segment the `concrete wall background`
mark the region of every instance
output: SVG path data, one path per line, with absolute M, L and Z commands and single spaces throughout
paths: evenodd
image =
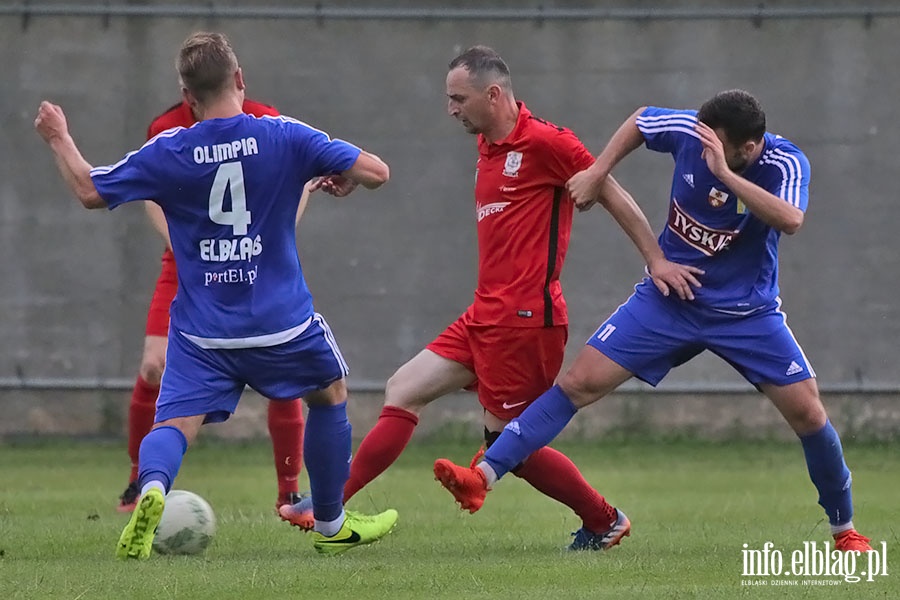
M 40 99 L 49 98 L 66 108 L 72 130 L 90 163 L 107 165 L 142 143 L 148 121 L 178 99 L 173 59 L 184 36 L 200 28 L 227 32 L 243 64 L 251 96 L 379 154 L 392 166 L 392 181 L 380 191 L 358 193 L 344 200 L 314 197 L 298 235 L 303 265 L 319 310 L 329 319 L 356 380 L 383 381 L 461 312 L 471 300 L 477 264 L 472 189 L 475 141 L 445 114 L 444 79 L 448 59 L 475 42 L 495 46 L 511 66 L 516 93 L 537 114 L 574 130 L 596 153 L 623 119 L 642 103 L 693 108 L 718 90 L 741 86 L 758 95 L 767 111 L 770 130 L 792 139 L 807 152 L 813 168 L 810 207 L 804 230 L 782 242 L 781 285 L 790 323 L 818 372 L 822 386 L 900 385 L 895 362 L 900 312 L 895 292 L 900 273 L 895 185 L 900 65 L 895 57 L 900 18 L 767 19 L 758 28 L 751 20 L 534 21 L 334 21 L 221 19 L 36 17 L 0 16 L 0 113 L 4 130 L 0 149 L 0 378 L 132 378 L 139 360 L 144 321 L 162 250 L 137 204 L 108 213 L 83 211 L 68 195 L 31 123 Z M 577 217 L 563 282 L 570 308 L 570 350 L 574 352 L 602 319 L 627 297 L 642 268 L 640 257 L 606 213 L 595 210 Z M 672 162 L 669 157 L 640 150 L 620 167 L 617 176 L 635 195 L 656 230 L 663 225 Z M 718 358 L 703 356 L 670 375 L 668 385 L 735 385 L 742 381 Z M 456 3 L 452 6 L 533 6 L 535 2 Z M 428 2 L 394 2 L 393 6 L 436 5 Z M 736 3 L 707 1 L 703 5 L 734 7 Z

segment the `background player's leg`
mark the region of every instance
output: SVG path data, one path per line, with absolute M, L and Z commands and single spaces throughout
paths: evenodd
M 474 374 L 461 364 L 426 349 L 398 369 L 396 373 L 389 379 L 386 387 L 385 406 L 376 424 L 363 440 L 352 462 L 350 476 L 344 489 L 345 502 L 389 467 L 399 457 L 411 438 L 418 421 L 418 415 L 423 407 L 435 399 L 471 384 L 475 379 Z
M 120 497 L 119 512 L 126 512 L 134 509 L 140 490 L 136 483 L 138 478 L 139 450 L 142 441 L 153 426 L 160 383 L 165 364 L 167 338 L 163 336 L 149 335 L 145 337 L 144 346 L 139 373 L 135 383 L 129 405 L 128 420 L 128 451 L 131 462 L 131 472 L 129 478 L 129 485 Z
M 272 442 L 274 459 L 278 485 L 278 495 L 276 503 L 276 509 L 283 505 L 299 501 L 298 478 L 302 464 L 303 431 L 304 423 L 301 398 L 287 401 L 270 400 L 268 404 L 267 424 Z
M 851 487 L 851 474 L 844 459 L 840 438 L 828 419 L 825 409 L 820 400 L 815 378 L 810 378 L 802 381 L 782 386 L 763 384 L 759 387 L 770 398 L 800 439 L 804 452 L 810 477 L 819 494 L 819 502 L 828 516 L 832 533 L 836 540 L 836 547 L 847 550 L 868 550 L 868 540 L 855 532 L 852 521 L 853 511 Z

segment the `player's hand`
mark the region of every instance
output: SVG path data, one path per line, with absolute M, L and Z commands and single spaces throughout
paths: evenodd
M 34 123 L 35 128 L 40 136 L 48 143 L 57 138 L 61 138 L 68 135 L 68 128 L 65 115 L 61 107 L 46 101 L 42 101 L 39 107 Z
M 592 168 L 588 168 L 577 173 L 570 178 L 566 183 L 566 188 L 575 206 L 580 211 L 589 210 L 598 200 L 607 174 L 598 173 Z
M 709 169 L 715 176 L 721 180 L 731 172 L 726 161 L 724 146 L 723 143 L 714 130 L 704 123 L 699 122 L 695 127 L 695 131 L 699 134 L 703 149 L 701 156 L 705 161 Z
M 343 197 L 348 195 L 359 185 L 356 181 L 340 175 L 330 175 L 315 178 L 310 182 L 309 187 L 310 192 L 320 190 L 336 197 Z
M 697 277 L 705 274 L 704 270 L 695 267 L 672 262 L 663 258 L 648 266 L 652 281 L 663 295 L 668 297 L 673 290 L 682 300 L 694 300 L 693 288 L 703 287 Z

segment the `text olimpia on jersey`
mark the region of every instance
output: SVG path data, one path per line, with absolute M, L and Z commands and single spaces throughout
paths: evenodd
M 178 127 L 162 132 L 114 165 L 94 168 L 90 174 L 99 193 L 111 209 L 125 202 L 148 199 L 160 204 L 166 216 L 178 271 L 178 292 L 171 309 L 171 326 L 192 339 L 209 341 L 208 347 L 247 347 L 267 344 L 306 322 L 313 313 L 312 298 L 302 274 L 295 242 L 295 217 L 304 184 L 313 177 L 345 171 L 354 164 L 361 150 L 346 142 L 334 139 L 302 122 L 286 117 L 255 117 L 243 114 L 229 118 L 204 120 L 188 128 Z
M 695 131 L 697 111 L 648 107 L 636 120 L 649 149 L 672 154 L 675 160 L 667 223 L 658 240 L 667 260 L 704 269 L 705 273 L 700 279 L 703 287 L 694 290 L 695 303 L 721 310 L 747 312 L 769 304 L 778 296 L 778 250 L 779 232 L 751 214 L 738 197 L 711 173 L 701 155 L 703 148 L 699 136 Z M 806 157 L 791 141 L 765 132 L 763 153 L 740 175 L 803 211 L 807 208 L 810 167 Z

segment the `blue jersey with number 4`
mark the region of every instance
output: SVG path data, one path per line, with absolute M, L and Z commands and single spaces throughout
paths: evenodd
M 313 314 L 312 298 L 303 277 L 295 242 L 295 218 L 304 183 L 316 176 L 341 172 L 353 166 L 361 150 L 289 117 L 258 117 L 242 114 L 229 118 L 204 120 L 188 128 L 177 127 L 161 133 L 114 165 L 91 169 L 93 184 L 110 209 L 129 201 L 152 200 L 161 206 L 166 216 L 178 273 L 178 292 L 171 308 L 171 327 L 207 347 L 254 347 L 285 341 L 285 334 L 302 326 Z
M 710 172 L 702 156 L 703 146 L 696 131 L 697 111 L 647 107 L 636 121 L 649 149 L 672 154 L 675 161 L 667 224 L 658 240 L 667 260 L 702 268 L 706 274 L 700 277 L 703 287 L 695 290 L 695 304 L 719 310 L 743 313 L 771 304 L 778 295 L 777 254 L 780 233 L 750 213 L 741 200 Z M 807 208 L 810 171 L 808 159 L 793 143 L 777 135 L 764 133 L 764 150 L 757 160 L 746 167 L 741 176 L 803 211 Z

